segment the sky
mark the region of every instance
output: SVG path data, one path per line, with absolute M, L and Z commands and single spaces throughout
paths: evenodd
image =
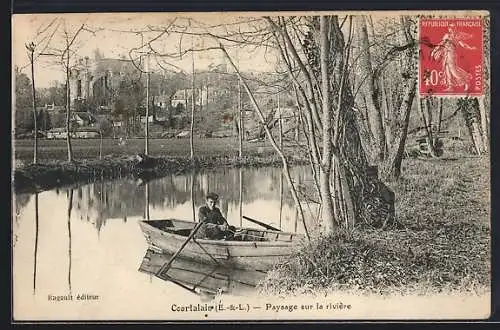
M 96 34 L 84 31 L 78 36 L 76 44 L 79 55 L 93 57 L 94 49 L 99 49 L 104 56 L 110 58 L 119 58 L 125 55 L 127 59 L 130 50 L 141 45 L 141 34 L 131 32 L 146 31 L 168 26 L 175 19 L 176 26 L 188 24 L 187 13 L 108 13 L 74 14 L 17 14 L 12 16 L 12 51 L 13 69 L 17 66 L 29 75 L 29 64 L 25 44 L 33 40 L 38 43 L 42 40 L 38 48 L 43 48 L 44 42 L 50 41 L 50 45 L 60 49 L 64 43 L 62 23 L 52 38 L 45 38 L 56 24 L 43 33 L 37 35 L 37 31 L 46 27 L 55 19 L 66 24 L 68 32 L 75 32 L 84 21 Z M 218 35 L 242 29 L 246 32 L 255 32 L 264 23 L 261 18 L 256 17 L 257 13 L 190 13 L 192 26 L 188 30 L 196 33 L 209 32 Z M 228 47 L 228 52 L 242 71 L 275 71 L 278 55 L 272 50 L 256 40 L 255 45 L 234 49 Z M 179 33 L 168 36 L 163 36 L 152 43 L 155 50 L 163 53 L 178 54 L 180 48 L 185 49 L 191 47 L 191 41 L 195 48 L 214 46 L 216 41 L 210 37 L 192 37 L 188 35 L 183 36 L 181 46 Z M 49 87 L 55 79 L 61 82 L 65 80 L 62 66 L 54 64 L 54 57 L 42 56 L 37 58 L 35 69 L 35 82 L 37 87 Z M 217 64 L 224 62 L 224 57 L 219 49 L 194 53 L 195 69 L 204 70 L 212 63 Z M 191 73 L 191 56 L 189 52 L 180 59 L 168 59 L 169 63 L 175 66 L 166 66 L 177 71 L 181 69 Z M 373 19 L 401 14 L 412 15 L 420 12 L 394 12 L 370 12 Z M 293 12 L 275 12 L 273 13 L 258 13 L 258 15 L 276 15 L 285 16 L 298 14 Z M 159 31 L 143 33 L 144 41 L 154 38 Z M 472 11 L 462 12 L 454 11 L 455 15 L 473 15 Z M 321 12 L 303 12 L 304 15 L 321 14 Z M 151 70 L 155 70 L 155 58 L 151 62 Z M 336 12 L 342 16 L 350 12 Z M 222 41 L 227 46 L 228 42 Z
M 146 31 L 150 28 L 166 26 L 176 17 L 175 24 L 186 25 L 187 20 L 169 13 L 114 13 L 107 14 L 34 14 L 14 15 L 12 21 L 12 50 L 13 68 L 17 66 L 21 68 L 24 73 L 30 75 L 30 66 L 25 44 L 34 41 L 44 53 L 54 53 L 51 47 L 60 49 L 64 46 L 63 23 L 67 25 L 67 30 L 73 34 L 84 21 L 94 33 L 82 31 L 78 36 L 75 46 L 79 56 L 86 56 L 93 57 L 94 50 L 98 49 L 105 57 L 112 58 L 129 57 L 129 51 L 141 45 L 141 41 L 146 41 L 158 36 L 159 32 L 149 32 L 142 35 L 129 31 Z M 262 46 L 249 46 L 242 48 L 228 48 L 229 53 L 241 70 L 268 71 L 273 71 L 277 57 L 271 50 Z M 62 66 L 55 63 L 57 57 L 44 55 L 36 58 L 35 65 L 35 82 L 38 87 L 49 87 L 56 80 L 62 82 L 66 79 Z M 225 62 L 225 57 L 219 49 L 194 52 L 195 69 L 207 69 L 210 63 L 219 64 Z M 167 37 L 163 36 L 152 43 L 153 47 L 158 51 L 178 56 L 180 37 L 179 33 Z M 167 58 L 163 57 L 159 60 L 164 66 L 177 71 L 181 69 L 187 72 L 191 72 L 192 61 L 191 54 L 187 53 L 180 59 Z M 215 46 L 215 39 L 208 37 L 197 37 L 183 36 L 181 48 L 203 48 Z M 197 22 L 211 26 L 232 22 L 237 18 L 216 14 L 205 14 L 200 16 L 196 16 Z M 204 28 L 195 28 L 193 22 L 192 32 L 209 31 L 215 33 L 223 33 L 222 27 Z M 151 70 L 158 69 L 155 58 L 151 57 L 150 63 Z M 237 25 L 249 29 L 254 27 L 249 25 Z M 49 24 L 55 19 L 57 19 L 53 25 Z M 58 22 L 64 22 L 56 28 Z M 166 61 L 175 66 L 168 66 Z M 231 30 L 234 25 L 228 25 Z M 42 33 L 36 33 L 42 29 Z M 48 43 L 49 47 L 45 48 Z

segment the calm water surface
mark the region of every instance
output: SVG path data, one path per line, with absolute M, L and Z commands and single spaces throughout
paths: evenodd
M 36 194 L 16 195 L 16 212 L 13 225 L 14 309 L 18 317 L 37 319 L 45 315 L 63 315 L 67 318 L 124 318 L 124 311 L 129 308 L 126 315 L 132 318 L 144 318 L 152 312 L 168 312 L 171 304 L 181 297 L 199 302 L 210 301 L 217 292 L 237 296 L 248 296 L 262 275 L 251 271 L 243 272 L 211 268 L 180 260 L 175 262 L 167 278 L 158 278 L 151 273 L 169 258 L 150 252 L 137 222 L 144 219 L 178 218 L 190 220 L 204 201 L 204 195 L 209 191 L 216 191 L 221 197 L 220 209 L 232 225 L 260 228 L 251 222 L 241 219 L 240 214 L 268 223 L 285 231 L 304 232 L 287 186 L 279 168 L 258 169 L 224 169 L 208 172 L 166 177 L 148 182 L 140 180 L 122 180 L 84 185 L 70 189 L 57 189 Z M 309 170 L 303 166 L 292 170 L 294 181 L 303 184 L 310 182 Z M 99 296 L 97 300 L 75 301 L 79 294 Z M 73 296 L 73 302 L 51 300 L 50 296 L 69 296 Z M 317 211 L 312 205 L 304 208 L 307 216 L 315 216 Z M 125 300 L 131 303 L 124 306 Z

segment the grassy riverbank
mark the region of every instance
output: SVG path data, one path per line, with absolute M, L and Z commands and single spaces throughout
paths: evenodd
M 138 153 L 143 152 L 144 140 L 140 139 L 128 140 L 124 146 L 118 144 L 118 140 L 103 140 L 103 157 L 99 160 L 99 140 L 75 140 L 74 147 L 74 162 L 66 162 L 67 153 L 65 141 L 57 140 L 41 140 L 39 146 L 39 164 L 32 164 L 32 141 L 26 140 L 16 141 L 14 147 L 16 163 L 14 174 L 14 187 L 17 192 L 29 192 L 46 190 L 61 186 L 100 180 L 111 180 L 137 174 L 134 167 L 135 161 L 134 156 Z M 254 166 L 281 166 L 281 160 L 276 154 L 272 147 L 265 142 L 245 143 L 244 148 L 244 156 L 240 159 L 238 155 L 238 143 L 232 139 L 203 139 L 195 140 L 195 158 L 193 163 L 190 157 L 189 139 L 155 139 L 150 142 L 150 155 L 158 159 L 157 163 L 153 170 L 147 173 L 147 177 L 160 177 L 172 173 L 179 174 L 187 172 L 193 169 L 206 169 L 219 167 Z M 306 163 L 306 159 L 296 152 L 294 147 L 290 146 L 286 148 L 288 161 L 293 164 Z
M 270 271 L 260 287 L 261 292 L 282 295 L 319 294 L 330 291 L 355 291 L 359 293 L 394 294 L 429 294 L 443 292 L 477 292 L 488 289 L 490 282 L 490 199 L 489 158 L 463 158 L 452 160 L 405 160 L 402 180 L 392 186 L 396 194 L 396 214 L 402 228 L 389 230 L 373 230 L 359 229 L 350 234 L 340 233 L 314 241 L 308 246 Z
M 238 140 L 234 138 L 194 138 L 194 149 L 196 157 L 210 157 L 214 156 L 227 157 L 238 156 Z M 190 143 L 188 138 L 181 139 L 151 139 L 149 143 L 149 155 L 156 157 L 190 157 Z M 140 138 L 128 139 L 120 143 L 119 139 L 103 139 L 102 152 L 103 157 L 116 158 L 133 155 L 139 153 L 144 152 L 145 144 L 145 140 Z M 53 140 L 41 139 L 38 143 L 38 159 L 42 162 L 65 161 L 67 158 L 67 148 L 65 140 Z M 77 160 L 95 160 L 99 159 L 100 139 L 72 139 L 73 157 Z M 250 143 L 245 141 L 243 145 L 243 152 L 245 156 L 258 156 L 262 157 L 275 155 L 275 151 L 269 143 L 265 142 L 254 142 Z M 14 145 L 15 159 L 29 164 L 33 159 L 33 140 L 25 139 L 27 140 L 15 140 Z M 286 148 L 289 153 L 293 153 L 293 148 Z

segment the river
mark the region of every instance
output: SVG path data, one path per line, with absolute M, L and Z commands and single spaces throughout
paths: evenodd
M 63 188 L 32 194 L 15 195 L 15 211 L 12 230 L 13 248 L 13 268 L 14 310 L 18 317 L 25 319 L 37 319 L 41 317 L 92 319 L 102 317 L 108 319 L 141 318 L 158 309 L 163 313 L 173 312 L 170 307 L 180 297 L 191 297 L 191 302 L 211 301 L 217 295 L 249 296 L 255 293 L 254 287 L 264 273 L 217 269 L 181 260 L 175 262 L 167 278 L 158 278 L 151 272 L 168 259 L 149 250 L 138 224 L 139 220 L 173 218 L 192 220 L 196 211 L 204 202 L 206 192 L 216 192 L 221 196 L 220 209 L 231 225 L 260 228 L 255 224 L 241 218 L 242 214 L 290 232 L 303 232 L 304 228 L 296 211 L 288 186 L 279 168 L 221 169 L 183 175 L 172 175 L 147 182 L 131 179 L 92 183 L 70 188 Z M 298 184 L 309 185 L 311 178 L 307 167 L 292 168 L 292 176 Z M 303 208 L 308 218 L 316 217 L 317 209 L 312 204 Z M 134 302 L 125 307 L 123 301 Z

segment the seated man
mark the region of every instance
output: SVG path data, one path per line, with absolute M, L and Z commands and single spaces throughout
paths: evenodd
M 218 201 L 218 195 L 214 193 L 209 193 L 206 197 L 206 205 L 200 207 L 199 209 L 198 220 L 203 223 L 198 230 L 194 237 L 196 238 L 211 239 L 229 239 L 234 236 L 235 228 L 234 226 L 230 226 L 222 214 L 220 210 L 216 205 Z

